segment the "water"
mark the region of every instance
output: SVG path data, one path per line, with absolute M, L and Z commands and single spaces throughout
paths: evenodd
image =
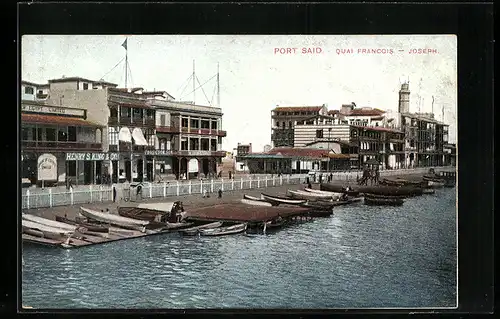
M 407 199 L 403 207 L 380 207 L 360 205 L 348 207 L 336 207 L 334 216 L 297 225 L 264 235 L 249 236 L 241 235 L 210 238 L 182 237 L 178 234 L 167 234 L 117 242 L 71 250 L 26 246 L 23 253 L 22 304 L 37 308 L 327 308 L 456 307 L 456 236 L 455 189 L 440 189 L 436 194 Z

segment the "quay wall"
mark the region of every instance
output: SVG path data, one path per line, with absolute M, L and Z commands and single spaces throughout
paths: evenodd
M 285 175 L 279 176 L 275 175 L 255 176 L 251 175 L 237 179 L 228 179 L 176 181 L 160 183 L 145 183 L 142 192 L 142 198 L 168 198 L 194 194 L 211 193 L 217 193 L 220 188 L 224 193 L 242 190 L 301 184 L 306 181 L 307 174 L 299 175 Z M 112 186 L 104 185 L 88 185 L 68 190 L 64 188 L 28 189 L 22 193 L 22 209 L 46 208 L 51 207 L 97 203 L 112 202 L 113 198 L 113 191 Z M 426 174 L 431 167 L 424 168 L 389 170 L 380 170 L 380 177 Z M 356 181 L 361 172 L 355 171 L 348 172 L 333 172 L 333 181 L 344 181 L 349 184 Z M 135 200 L 135 188 L 124 188 L 123 184 L 116 185 L 117 193 L 116 202 L 126 199 Z M 455 167 L 435 167 L 435 171 L 455 171 Z

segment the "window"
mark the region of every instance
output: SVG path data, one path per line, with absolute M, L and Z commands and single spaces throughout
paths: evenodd
M 28 140 L 29 138 L 29 134 L 30 128 L 26 127 L 23 127 L 22 130 L 22 140 Z
M 182 118 L 181 123 L 181 124 L 183 128 L 187 128 L 188 126 L 188 119 L 186 118 Z
M 289 121 L 289 128 L 292 128 L 293 126 L 292 121 Z
M 83 90 L 88 90 L 88 85 L 89 87 L 88 83 L 83 83 Z
M 63 141 L 63 142 L 67 141 L 67 127 L 59 127 L 58 130 L 58 138 L 57 136 L 58 141 Z
M 201 123 L 201 128 L 204 129 L 210 129 L 210 121 L 206 120 L 202 120 Z
M 110 117 L 113 118 L 117 118 L 118 116 L 118 110 L 115 108 L 111 108 L 110 111 Z
M 118 145 L 119 132 L 117 128 L 113 127 L 109 127 L 108 130 L 109 140 L 109 144 L 112 145 Z M 69 127 L 68 130 L 69 132 Z
M 30 94 L 30 95 L 34 94 L 34 88 L 32 87 L 27 86 L 26 88 L 25 86 L 25 91 L 24 89 L 25 94 Z
M 38 90 L 38 94 L 43 94 L 43 90 Z
M 69 126 L 68 129 L 68 141 L 71 141 L 76 142 L 77 138 L 77 131 L 76 127 L 73 126 Z
M 56 141 L 56 129 L 54 128 L 46 128 L 46 140 L 49 141 Z
M 181 150 L 188 150 L 188 143 L 186 139 L 185 141 L 181 141 Z
M 166 123 L 166 117 L 163 113 L 161 116 L 160 114 L 160 126 L 166 126 L 165 123 L 166 125 L 165 121 Z
M 146 109 L 146 117 L 150 118 L 154 117 L 154 111 L 151 109 Z
M 205 150 L 206 151 L 210 150 L 210 146 L 209 139 L 204 138 L 202 139 L 201 140 L 201 150 Z
M 191 128 L 198 129 L 199 127 L 199 120 L 197 119 L 191 119 Z
M 142 109 L 138 108 L 134 108 L 133 110 L 133 114 L 134 118 L 142 118 L 143 116 L 143 114 Z
M 212 121 L 211 124 L 211 129 L 213 130 L 217 130 L 218 129 L 217 126 L 217 122 L 216 121 Z
M 316 129 L 316 138 L 323 138 L 323 131 L 322 129 L 318 129 L 317 131 Z
M 211 145 L 210 150 L 212 151 L 216 151 L 217 149 L 217 140 L 213 139 L 211 139 L 210 142 L 210 147 Z

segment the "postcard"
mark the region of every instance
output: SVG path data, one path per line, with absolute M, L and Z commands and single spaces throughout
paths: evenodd
M 23 35 L 21 45 L 20 111 L 21 115 L 22 253 L 22 306 L 27 309 L 328 309 L 457 308 L 457 36 L 449 35 Z

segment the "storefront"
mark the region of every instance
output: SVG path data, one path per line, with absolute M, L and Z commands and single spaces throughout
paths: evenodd
M 171 151 L 163 150 L 146 150 L 145 153 L 147 163 L 146 168 L 147 176 L 151 178 L 152 181 L 159 180 L 163 180 L 167 179 L 167 176 L 173 174 L 173 166 L 172 155 Z
M 119 159 L 119 153 L 89 152 L 73 152 L 71 153 L 66 153 L 66 175 L 74 185 L 79 185 L 111 183 L 111 176 L 113 172 L 112 168 L 113 162 L 117 162 Z
M 41 153 L 35 152 L 29 152 L 23 151 L 21 155 L 21 182 L 23 186 L 37 185 L 40 186 L 54 186 L 60 183 L 65 183 L 66 177 L 65 169 L 66 169 L 64 153 L 60 152 L 45 152 Z

